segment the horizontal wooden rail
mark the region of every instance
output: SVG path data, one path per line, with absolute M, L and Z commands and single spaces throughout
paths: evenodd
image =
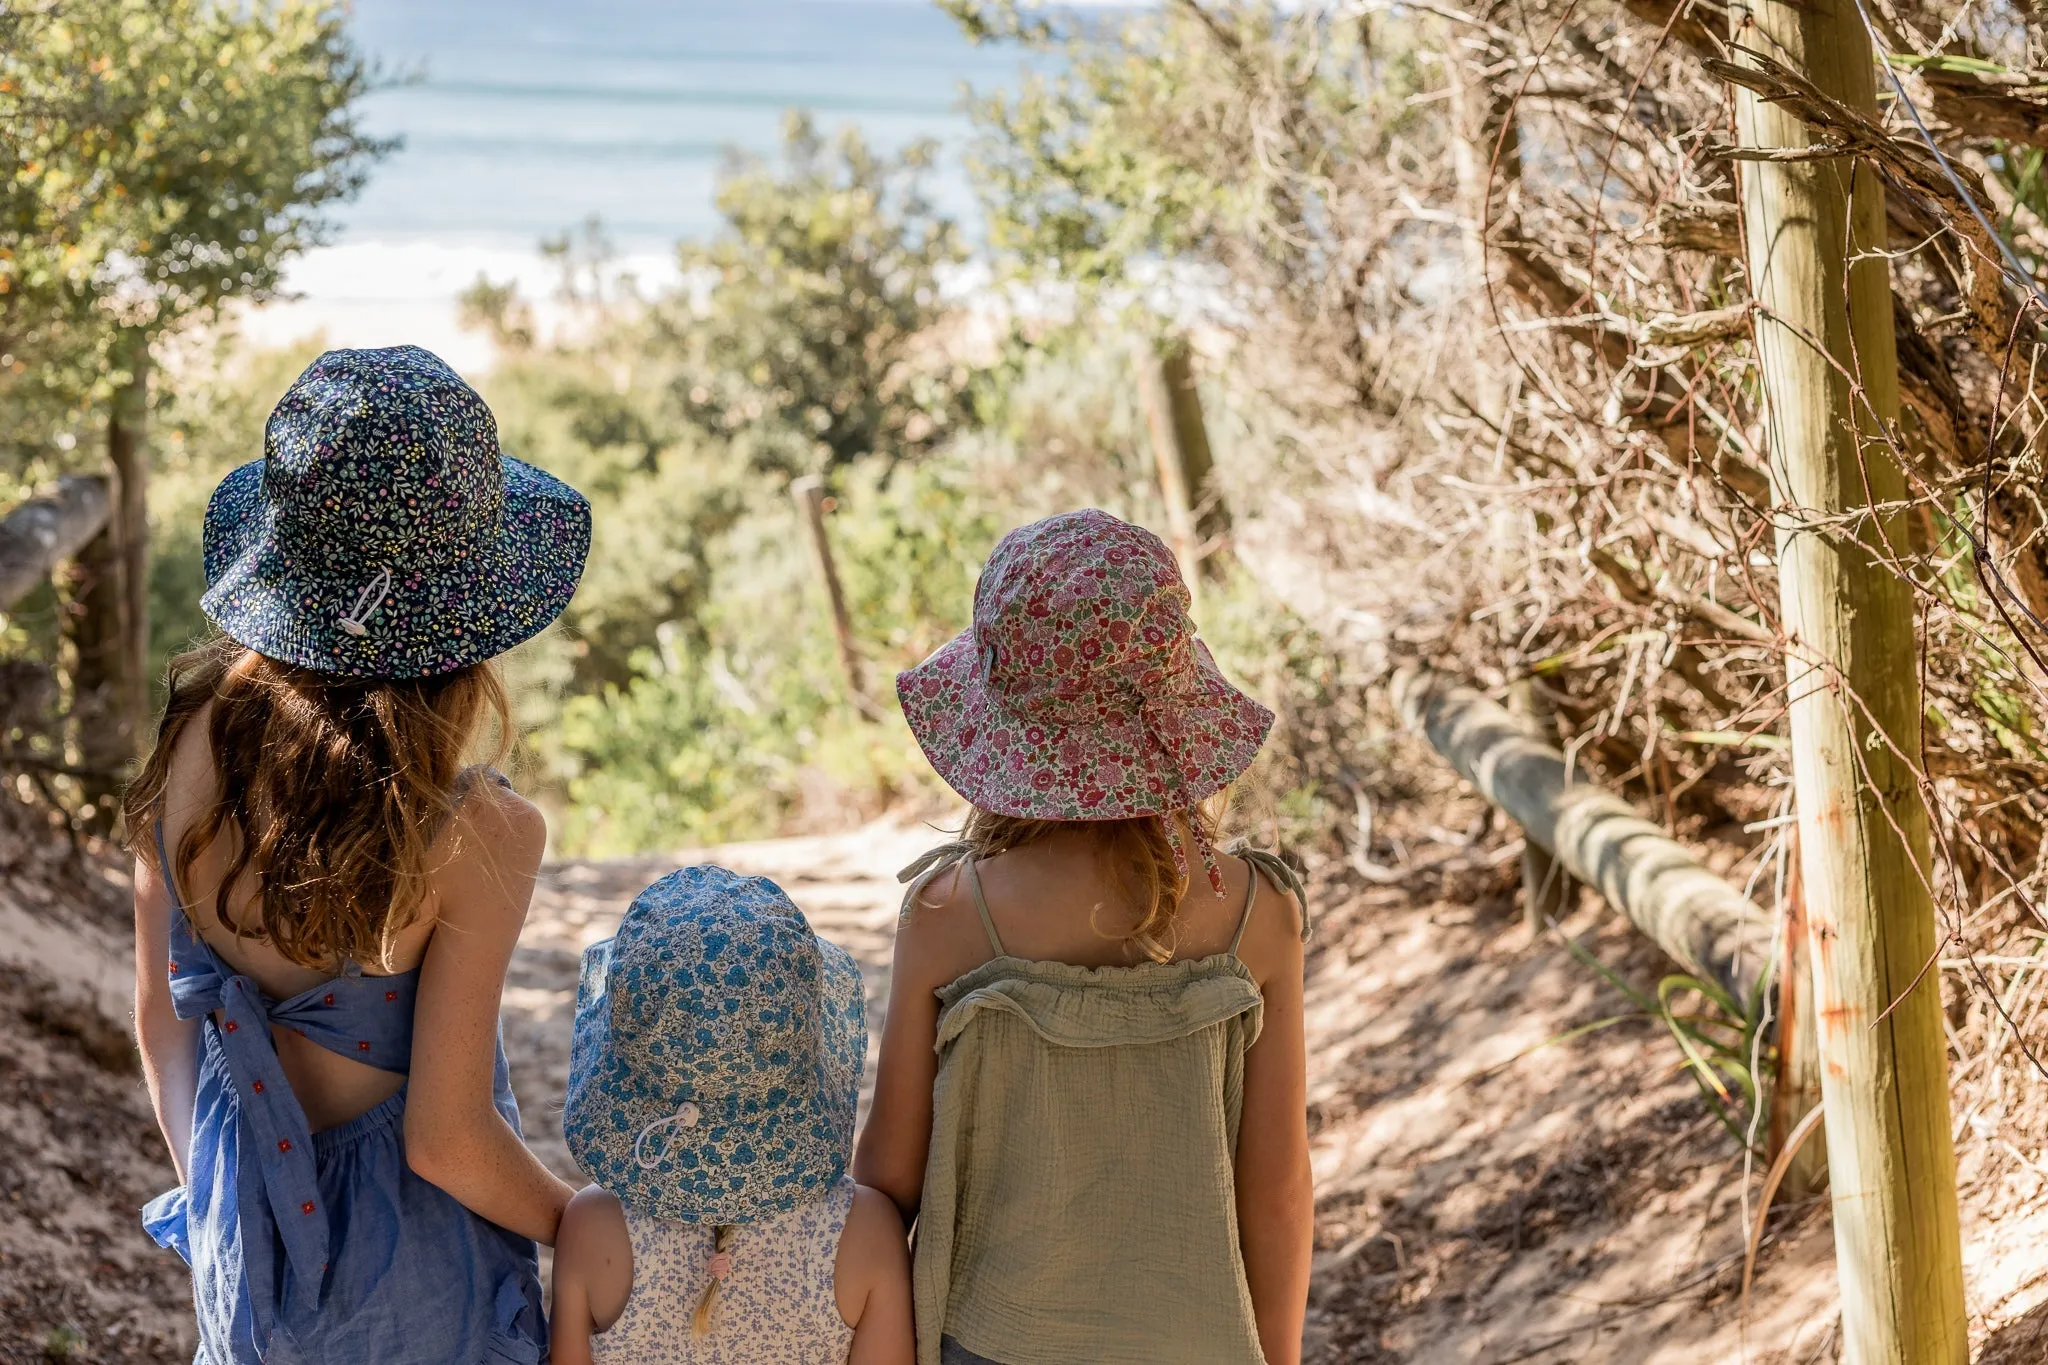
M 106 526 L 111 502 L 104 478 L 74 475 L 61 480 L 55 491 L 22 503 L 0 520 L 0 611 L 6 611 L 50 575 L 56 565 L 75 555 Z
M 1424 666 L 1410 665 L 1396 673 L 1392 694 L 1403 719 L 1488 799 L 1522 826 L 1526 838 L 1546 848 L 1574 878 L 1596 889 L 1689 974 L 1718 985 L 1747 1011 L 1755 1001 L 1771 957 L 1773 918 L 1623 800 L 1584 780 L 1572 780 L 1562 753 L 1533 737 L 1518 718 L 1479 691 Z

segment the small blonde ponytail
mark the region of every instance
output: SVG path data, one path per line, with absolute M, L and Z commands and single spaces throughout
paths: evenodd
M 713 1272 L 695 1310 L 692 1325 L 693 1338 L 701 1338 L 707 1335 L 713 1326 L 713 1318 L 725 1275 L 729 1270 L 728 1249 L 736 1233 L 735 1225 L 717 1225 L 714 1230 L 713 1256 L 712 1260 Z

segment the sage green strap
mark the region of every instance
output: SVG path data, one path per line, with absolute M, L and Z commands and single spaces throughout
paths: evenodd
M 962 840 L 931 849 L 897 874 L 899 883 L 909 883 L 898 919 L 905 919 L 926 886 L 940 873 L 951 867 L 963 866 L 972 895 L 991 947 L 997 957 L 1007 956 L 995 927 L 975 865 L 972 847 Z
M 1312 921 L 1304 882 L 1300 873 L 1275 853 L 1238 844 L 1225 851 L 1252 865 L 1255 875 L 1253 883 L 1255 897 L 1257 875 L 1263 875 L 1275 886 L 1293 897 L 1299 906 L 1301 915 L 1301 938 L 1304 943 L 1311 939 Z M 1238 927 L 1238 939 L 1234 939 L 1231 950 L 1234 954 L 1249 917 L 1250 906 L 1248 902 L 1245 919 Z
M 1259 883 L 1259 876 L 1255 866 L 1247 880 L 1247 891 L 1243 908 L 1228 950 L 1232 956 L 1237 956 L 1257 898 Z
M 972 895 L 990 944 L 997 957 L 1007 956 L 993 922 L 978 873 L 976 860 L 969 856 L 963 864 Z

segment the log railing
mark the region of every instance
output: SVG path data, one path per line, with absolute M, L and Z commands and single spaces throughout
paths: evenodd
M 1484 796 L 1522 826 L 1525 837 L 1548 851 L 1574 879 L 1594 888 L 1689 974 L 1715 985 L 1746 1010 L 1752 1008 L 1771 963 L 1774 927 L 1772 918 L 1621 798 L 1583 780 L 1573 781 L 1563 754 L 1531 735 L 1526 723 L 1476 689 L 1419 664 L 1402 669 L 1394 679 L 1394 699 L 1403 719 Z
M 7 611 L 49 576 L 56 565 L 78 554 L 107 524 L 111 505 L 107 481 L 99 477 L 73 476 L 62 479 L 54 491 L 19 504 L 0 521 L 0 612 Z

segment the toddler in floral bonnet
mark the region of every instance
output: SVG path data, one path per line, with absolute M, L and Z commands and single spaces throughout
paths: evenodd
M 774 882 L 706 865 L 673 872 L 638 895 L 613 937 L 586 950 L 577 1002 L 564 1130 L 572 1155 L 594 1182 L 575 1197 L 563 1219 L 554 1266 L 553 1358 L 558 1365 L 829 1365 L 909 1362 L 913 1349 L 905 1232 L 893 1203 L 847 1175 L 867 1037 L 860 971 L 845 950 L 820 938 Z

